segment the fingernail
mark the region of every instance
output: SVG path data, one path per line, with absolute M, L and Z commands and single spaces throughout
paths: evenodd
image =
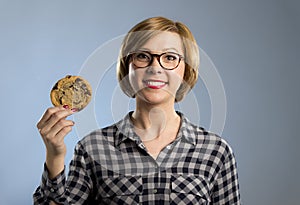
M 69 109 L 69 106 L 67 105 L 63 105 L 63 108 L 68 109 Z
M 79 110 L 76 108 L 72 108 L 71 111 L 76 112 Z

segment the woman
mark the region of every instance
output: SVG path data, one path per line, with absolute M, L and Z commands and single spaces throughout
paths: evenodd
M 190 123 L 183 114 L 174 110 L 174 103 L 183 99 L 185 94 L 194 86 L 197 80 L 199 61 L 199 51 L 195 40 L 191 32 L 184 24 L 161 17 L 155 17 L 144 20 L 132 28 L 124 38 L 120 52 L 117 70 L 117 75 L 121 88 L 127 95 L 136 99 L 136 108 L 122 120 L 108 127 L 94 131 L 82 139 L 76 146 L 74 156 L 70 164 L 70 170 L 66 181 L 64 169 L 66 149 L 64 138 L 71 130 L 74 123 L 66 118 L 75 112 L 66 106 L 49 108 L 45 113 L 37 125 L 46 146 L 46 162 L 41 184 L 34 194 L 34 204 L 43 204 L 54 203 L 59 204 L 231 204 L 240 204 L 239 189 L 235 158 L 229 145 L 218 136 Z

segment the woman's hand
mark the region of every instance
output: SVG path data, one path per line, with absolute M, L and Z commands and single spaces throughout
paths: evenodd
M 64 140 L 65 136 L 71 131 L 75 122 L 65 119 L 72 114 L 77 111 L 75 109 L 71 109 L 67 106 L 61 106 L 59 107 L 54 107 L 48 108 L 40 120 L 37 124 L 37 127 L 43 140 L 46 147 L 46 163 L 49 173 L 49 178 L 53 178 L 59 174 L 64 168 L 64 158 L 66 154 L 66 146 Z

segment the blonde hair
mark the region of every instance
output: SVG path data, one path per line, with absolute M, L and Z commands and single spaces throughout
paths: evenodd
M 124 93 L 130 97 L 135 97 L 135 94 L 131 86 L 128 78 L 129 68 L 129 60 L 127 57 L 130 52 L 136 50 L 144 45 L 149 39 L 158 34 L 164 31 L 173 32 L 178 34 L 181 38 L 183 46 L 184 52 L 185 71 L 184 74 L 183 81 L 176 93 L 175 102 L 181 101 L 185 95 L 189 92 L 196 83 L 198 78 L 198 69 L 200 62 L 199 50 L 195 39 L 193 35 L 186 25 L 180 22 L 175 22 L 171 20 L 164 17 L 153 17 L 142 21 L 136 25 L 128 32 L 123 41 L 121 47 L 118 60 L 117 69 L 117 75 L 120 86 Z

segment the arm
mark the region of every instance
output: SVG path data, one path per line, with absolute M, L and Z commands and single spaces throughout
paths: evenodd
M 49 178 L 49 174 L 46 163 L 44 170 L 40 186 L 39 186 L 34 194 L 34 204 L 38 205 L 39 204 L 47 205 L 52 203 L 53 204 L 85 204 L 88 200 L 93 183 L 90 177 L 91 173 L 87 167 L 92 165 L 88 155 L 84 150 L 80 143 L 78 143 L 75 149 L 74 156 L 70 163 L 69 172 L 67 180 L 65 179 L 65 175 L 64 170 L 52 179 Z
M 53 179 L 49 179 L 48 174 L 48 170 L 46 166 L 46 164 L 44 164 L 44 173 L 43 171 L 41 182 L 39 187 L 38 187 L 33 195 L 33 200 L 35 205 L 44 204 L 42 205 L 47 205 L 51 204 L 50 201 L 55 198 L 58 193 L 59 189 L 62 195 L 63 192 L 64 194 L 64 184 L 65 178 L 64 171 L 57 176 Z
M 50 193 L 49 191 L 54 190 L 54 187 L 50 190 L 44 189 L 47 183 L 51 183 L 51 179 L 57 178 L 56 181 L 58 180 L 65 181 L 64 174 L 59 175 L 64 169 L 64 160 L 66 153 L 66 146 L 64 142 L 64 138 L 72 129 L 74 122 L 66 119 L 70 115 L 74 113 L 74 110 L 70 110 L 67 106 L 56 107 L 48 108 L 40 120 L 37 124 L 37 127 L 44 142 L 46 149 L 46 157 L 45 170 L 43 174 L 41 185 L 36 191 L 34 195 L 34 204 L 49 204 L 50 202 L 46 195 Z
M 65 137 L 72 129 L 74 122 L 66 119 L 66 118 L 74 113 L 74 111 L 69 109 L 68 106 L 54 107 L 47 109 L 45 113 L 42 117 L 40 121 L 38 122 L 37 126 L 46 148 L 46 163 L 49 173 L 49 178 L 55 178 L 64 168 L 64 160 L 66 153 L 66 146 L 64 142 Z
M 229 153 L 227 155 L 219 173 L 213 190 L 212 201 L 214 205 L 216 204 L 223 205 L 239 205 L 241 204 L 240 199 L 239 187 L 237 169 L 236 162 L 234 156 L 233 152 L 232 154 L 230 147 L 229 149 Z

